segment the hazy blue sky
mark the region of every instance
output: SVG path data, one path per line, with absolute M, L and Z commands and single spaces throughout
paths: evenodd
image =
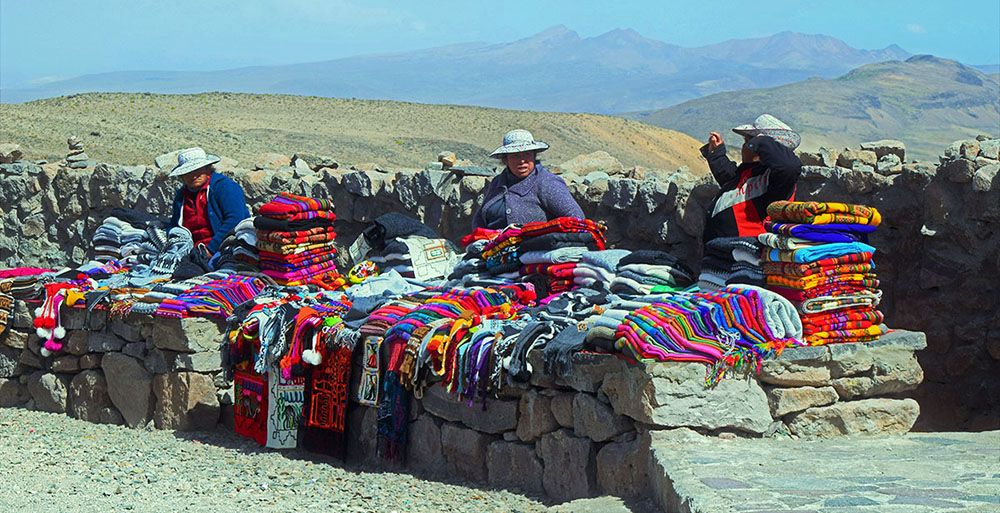
M 8 87 L 30 81 L 40 81 L 98 72 L 143 69 L 193 70 L 316 61 L 367 53 L 401 51 L 469 41 L 503 42 L 525 37 L 560 23 L 588 38 L 616 28 L 631 28 L 648 37 L 683 46 L 698 46 L 736 38 L 763 36 L 786 30 L 832 35 L 857 48 L 881 48 L 894 43 L 913 53 L 928 53 L 972 64 L 1000 64 L 1000 3 L 996 0 L 939 1 L 891 0 L 864 0 L 677 1 L 657 0 L 622 2 L 579 0 L 425 1 L 333 0 L 0 0 L 0 84 Z

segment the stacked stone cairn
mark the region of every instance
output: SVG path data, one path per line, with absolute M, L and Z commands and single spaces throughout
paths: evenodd
M 67 139 L 69 150 L 66 158 L 67 166 L 72 169 L 84 169 L 90 166 L 88 155 L 85 153 L 83 143 L 76 136 L 72 136 Z

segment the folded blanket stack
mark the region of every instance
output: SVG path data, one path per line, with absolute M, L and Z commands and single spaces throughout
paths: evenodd
M 691 286 L 694 282 L 692 271 L 682 262 L 674 256 L 665 252 L 653 250 L 641 250 L 633 252 L 619 260 L 615 269 L 615 275 L 611 281 L 610 291 L 619 294 L 645 295 L 679 291 Z
M 495 274 L 517 271 L 522 282 L 532 283 L 539 298 L 569 291 L 576 287 L 576 269 L 584 254 L 594 250 L 599 251 L 605 249 L 604 227 L 590 220 L 565 217 L 545 222 L 528 223 L 521 227 L 516 236 L 509 238 L 507 242 L 517 239 L 516 243 L 505 246 L 496 254 L 486 258 L 487 267 Z M 504 245 L 498 244 L 483 251 L 485 255 Z
M 573 279 L 575 287 L 585 287 L 600 290 L 610 290 L 612 282 L 615 277 L 620 261 L 631 254 L 629 250 L 615 249 L 599 251 L 588 251 L 583 253 L 578 264 L 573 271 Z
M 390 239 L 381 250 L 373 250 L 368 253 L 368 259 L 376 263 L 382 272 L 394 270 L 404 277 L 425 281 L 442 279 L 450 275 L 459 261 L 459 257 L 452 243 L 443 238 L 430 238 L 418 235 L 412 235 Z
M 253 224 L 254 218 L 250 217 L 242 221 L 234 227 L 233 231 L 224 238 L 219 248 L 214 265 L 215 269 L 226 269 L 241 272 L 259 272 L 260 268 L 259 256 L 257 246 L 257 234 Z
M 291 286 L 313 284 L 326 289 L 337 289 L 344 286 L 345 281 L 336 268 L 334 241 L 336 237 L 334 222 L 336 218 L 332 201 L 310 198 L 281 192 L 271 201 L 261 206 L 258 213 L 252 222 L 256 230 L 256 243 L 260 265 L 263 273 L 282 285 Z
M 701 271 L 698 277 L 698 284 L 700 289 L 705 291 L 720 290 L 728 285 L 741 284 L 760 286 L 764 285 L 764 278 L 762 270 L 760 257 L 762 246 L 756 237 L 720 237 L 706 242 Z
M 108 216 L 96 230 L 92 239 L 93 249 L 93 259 L 100 262 L 108 262 L 114 260 L 128 265 L 143 264 L 150 264 L 156 257 L 162 249 L 167 239 L 166 233 L 161 228 L 152 226 L 136 226 L 115 216 Z
M 166 297 L 159 304 L 155 312 L 156 316 L 177 318 L 198 317 L 219 317 L 224 319 L 231 315 L 235 307 L 254 298 L 265 286 L 264 281 L 258 278 L 239 275 L 235 274 L 196 286 L 187 291 L 172 298 Z
M 873 207 L 838 203 L 800 202 L 781 201 L 770 204 L 765 225 L 767 232 L 757 236 L 764 249 L 762 256 L 766 287 L 793 302 L 800 313 L 805 341 L 812 345 L 872 341 L 882 334 L 880 326 L 884 316 L 877 309 L 882 294 L 872 258 L 876 249 L 866 243 L 868 235 L 881 223 L 881 214 Z

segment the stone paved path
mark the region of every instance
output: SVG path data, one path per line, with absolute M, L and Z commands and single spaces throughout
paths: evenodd
M 869 438 L 842 438 L 822 440 L 760 439 L 756 440 L 705 438 L 690 432 L 676 431 L 654 433 L 654 460 L 664 473 L 654 479 L 664 497 L 672 498 L 670 511 L 698 513 L 918 513 L 942 511 L 1000 513 L 1000 432 L 910 434 L 903 437 Z

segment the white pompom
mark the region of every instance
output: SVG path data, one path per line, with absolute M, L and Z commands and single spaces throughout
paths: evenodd
M 63 339 L 66 335 L 66 329 L 61 326 L 59 326 L 54 329 L 54 338 L 59 339 Z
M 46 357 L 50 356 L 52 353 L 47 349 L 43 347 L 40 350 L 40 352 L 41 356 Z
M 316 366 L 320 365 L 322 361 L 322 355 L 316 351 L 310 350 L 305 350 L 302 354 L 302 360 L 311 365 Z
M 34 313 L 35 317 L 40 317 L 42 314 L 43 310 L 44 309 L 40 306 L 34 310 Z
M 41 338 L 46 340 L 50 338 L 51 334 L 51 331 L 45 328 L 39 327 L 37 328 L 36 329 L 36 334 Z

